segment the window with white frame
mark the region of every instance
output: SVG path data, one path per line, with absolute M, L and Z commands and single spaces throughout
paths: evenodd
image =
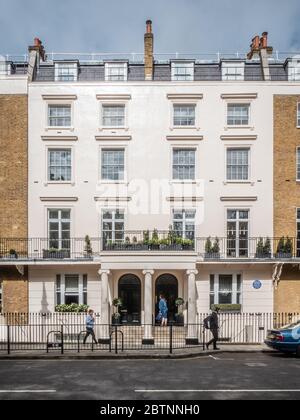
M 102 233 L 105 245 L 108 241 L 116 242 L 120 242 L 124 240 L 125 216 L 124 210 L 118 209 L 113 210 L 104 210 L 102 214 Z
M 195 224 L 196 210 L 179 210 L 175 209 L 174 211 L 173 209 L 173 227 L 174 231 L 176 234 L 176 236 L 186 239 L 194 240 L 195 238 Z
M 48 126 L 51 127 L 71 127 L 71 105 L 67 104 L 54 104 L 52 105 L 48 105 Z
M 0 313 L 2 313 L 3 309 L 3 282 L 0 278 Z
M 300 128 L 300 101 L 297 105 L 297 127 Z
M 67 209 L 48 209 L 48 227 L 49 247 L 50 249 L 61 250 L 70 250 L 71 225 L 71 210 Z
M 230 126 L 245 126 L 249 125 L 250 117 L 250 104 L 228 104 L 227 109 L 227 124 Z
M 288 69 L 288 80 L 291 81 L 300 81 L 300 55 L 296 56 L 290 61 L 289 60 Z
M 174 148 L 173 151 L 173 180 L 195 180 L 195 172 L 196 150 L 192 149 L 182 148 L 184 149 Z
M 172 81 L 193 81 L 194 79 L 194 63 L 192 62 L 172 62 L 171 66 L 172 74 Z
M 249 160 L 250 148 L 227 148 L 227 181 L 249 181 Z
M 78 63 L 66 62 L 64 63 L 55 63 L 55 81 L 68 82 L 77 81 L 78 77 Z
M 128 73 L 128 64 L 126 63 L 120 62 L 118 63 L 106 63 L 105 66 L 105 80 L 108 81 L 127 81 Z
M 0 76 L 4 76 L 12 74 L 11 73 L 11 63 L 9 63 L 5 61 L 0 61 Z
M 71 149 L 48 149 L 48 182 L 70 182 L 72 177 L 72 154 Z
M 61 273 L 56 276 L 56 305 L 67 304 L 67 305 L 74 304 L 87 305 L 88 300 L 87 289 L 87 275 L 69 274 L 62 275 Z
M 240 80 L 244 80 L 245 72 L 245 63 L 243 62 L 222 62 L 222 80 L 225 81 L 230 81 L 234 80 L 238 81 Z
M 195 105 L 175 104 L 173 108 L 174 116 L 173 124 L 175 127 L 178 126 L 195 126 L 196 122 L 195 121 L 195 114 L 196 107 Z
M 241 304 L 242 286 L 242 277 L 240 274 L 228 275 L 221 275 L 212 274 L 210 277 L 210 307 L 213 305 L 223 304 L 227 305 L 236 304 Z
M 102 107 L 102 126 L 107 127 L 125 127 L 125 105 L 115 104 L 103 104 Z
M 233 209 L 228 209 L 227 212 L 227 257 L 238 258 L 243 257 L 248 259 L 249 253 L 249 226 L 250 212 L 249 210 Z
M 125 174 L 125 149 L 102 149 L 101 154 L 102 155 L 101 160 L 101 179 L 108 181 L 120 181 L 124 180 Z

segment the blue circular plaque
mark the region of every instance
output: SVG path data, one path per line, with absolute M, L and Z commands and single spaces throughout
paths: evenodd
M 261 289 L 262 287 L 262 282 L 259 280 L 255 280 L 253 283 L 253 288 L 257 290 Z

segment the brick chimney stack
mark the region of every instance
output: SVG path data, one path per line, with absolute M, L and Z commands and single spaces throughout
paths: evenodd
M 154 52 L 154 37 L 152 31 L 152 21 L 147 19 L 146 24 L 146 32 L 144 38 L 144 47 L 145 45 L 144 53 L 145 75 L 145 80 L 153 80 L 153 72 L 154 66 L 153 68 L 154 58 L 153 54 Z
M 263 32 L 261 37 L 260 38 L 257 34 L 252 40 L 252 44 L 250 46 L 250 51 L 247 56 L 247 57 L 251 61 L 253 57 L 257 56 L 260 58 L 263 74 L 264 80 L 271 80 L 270 70 L 269 63 L 269 57 L 273 52 L 273 48 L 269 46 L 268 45 L 268 32 Z
M 28 49 L 30 54 L 32 51 L 36 51 L 39 55 L 40 59 L 41 58 L 44 62 L 46 57 L 45 49 L 43 45 L 41 40 L 40 39 L 36 37 L 35 39 L 34 37 L 34 45 L 29 47 Z

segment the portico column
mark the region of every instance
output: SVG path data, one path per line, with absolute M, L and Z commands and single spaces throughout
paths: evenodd
M 99 270 L 98 274 L 100 275 L 101 279 L 101 322 L 100 343 L 103 344 L 108 344 L 110 339 L 109 334 L 109 326 L 110 322 L 109 317 L 109 306 L 108 281 L 110 273 L 110 271 L 108 270 Z
M 144 286 L 144 304 L 145 320 L 144 333 L 143 344 L 146 345 L 154 345 L 154 340 L 152 332 L 152 321 L 153 323 L 152 314 L 152 278 L 154 274 L 154 270 L 146 270 L 142 272 L 145 277 Z
M 197 331 L 197 325 L 196 313 L 197 315 L 196 306 L 196 277 L 199 271 L 195 270 L 187 270 L 188 282 L 188 335 L 186 341 L 187 345 L 191 345 L 199 343 Z

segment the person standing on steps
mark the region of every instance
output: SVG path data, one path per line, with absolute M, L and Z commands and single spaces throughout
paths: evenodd
M 204 327 L 209 330 L 210 330 L 213 336 L 213 339 L 208 343 L 206 345 L 207 350 L 209 350 L 210 345 L 213 344 L 214 348 L 213 348 L 215 351 L 220 350 L 217 346 L 217 343 L 219 339 L 219 315 L 220 309 L 216 308 L 209 317 L 207 317 L 204 321 Z
M 84 339 L 83 344 L 86 344 L 86 342 L 89 336 L 92 336 L 92 340 L 93 340 L 95 344 L 98 344 L 96 339 L 94 330 L 95 324 L 95 320 L 94 311 L 90 309 L 86 318 L 86 334 Z
M 167 302 L 164 296 L 162 295 L 160 295 L 159 310 L 159 311 L 161 318 L 161 326 L 164 327 L 164 326 L 167 327 L 168 321 L 168 309 Z

